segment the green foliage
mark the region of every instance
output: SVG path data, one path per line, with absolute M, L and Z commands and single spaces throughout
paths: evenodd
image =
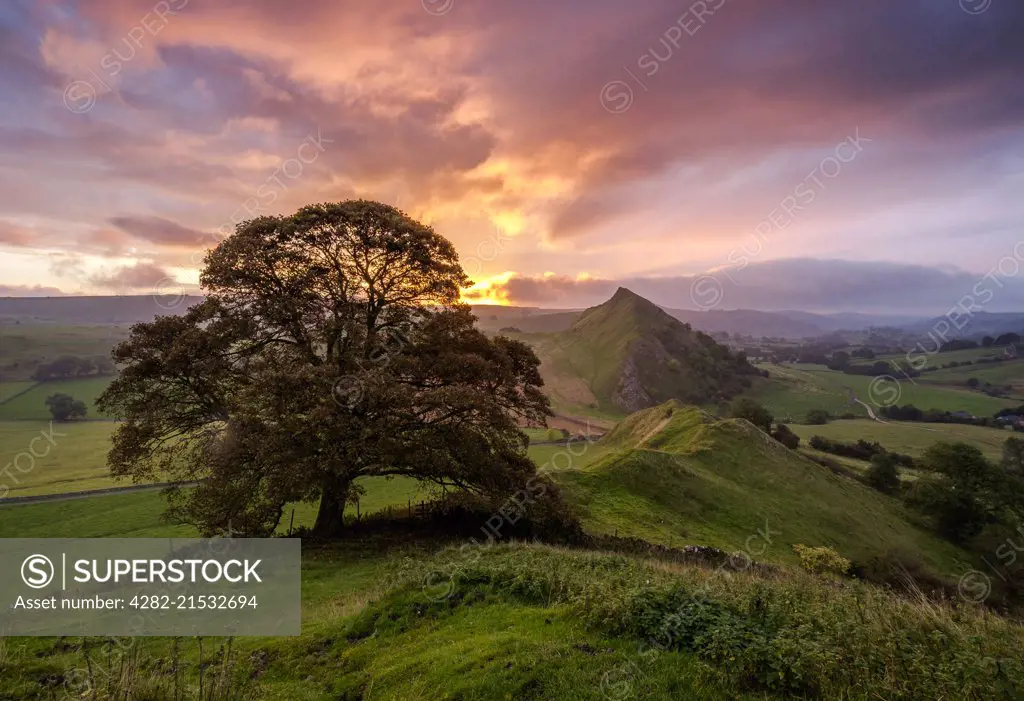
M 75 399 L 69 395 L 61 393 L 56 393 L 51 395 L 45 400 L 45 404 L 55 421 L 66 422 L 85 417 L 87 413 L 87 409 L 85 403 Z
M 566 439 L 569 437 L 569 433 L 567 429 L 548 428 L 544 433 L 543 440 L 548 441 L 558 441 Z
M 734 400 L 730 405 L 729 416 L 732 418 L 745 419 L 759 428 L 766 433 L 770 433 L 773 420 L 772 414 L 760 404 L 754 400 L 746 397 L 741 397 Z
M 898 461 L 895 455 L 891 453 L 880 453 L 871 457 L 871 465 L 865 475 L 866 482 L 876 490 L 885 494 L 892 495 L 899 493 L 901 483 L 898 468 Z
M 1003 443 L 1001 466 L 1009 472 L 1017 474 L 1024 475 L 1024 439 L 1020 439 L 1015 437 L 1010 437 Z
M 813 409 L 808 412 L 805 421 L 805 423 L 809 425 L 824 425 L 829 423 L 831 417 L 828 411 L 823 409 Z
M 860 439 L 855 442 L 848 443 L 835 440 L 831 440 L 819 435 L 813 435 L 808 443 L 813 449 L 859 460 L 868 461 L 872 460 L 875 456 L 884 455 L 890 456 L 897 464 L 907 467 L 911 467 L 915 464 L 913 458 L 908 455 L 887 451 L 881 444 Z
M 987 524 L 1000 522 L 1006 508 L 1024 514 L 1024 480 L 987 460 L 978 449 L 964 443 L 937 443 L 926 451 L 921 465 L 933 473 L 918 481 L 909 496 L 910 502 L 925 513 L 933 517 L 938 531 L 951 540 L 965 542 L 978 535 Z
M 843 576 L 850 570 L 851 561 L 841 556 L 831 547 L 811 547 L 801 544 L 794 544 L 793 549 L 799 559 L 801 567 L 810 573 L 820 575 L 829 574 Z

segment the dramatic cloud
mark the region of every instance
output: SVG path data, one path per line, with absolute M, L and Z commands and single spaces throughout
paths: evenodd
M 123 216 L 111 218 L 110 223 L 136 238 L 163 246 L 176 247 L 185 247 L 194 249 L 208 242 L 210 238 L 208 234 L 188 228 L 169 220 L 154 216 Z
M 364 196 L 394 203 L 451 237 L 482 287 L 564 306 L 558 297 L 623 279 L 669 279 L 735 263 L 737 250 L 754 264 L 796 257 L 917 262 L 934 267 L 954 261 L 972 274 L 989 270 L 991 252 L 1013 248 L 1024 211 L 1018 184 L 1024 155 L 1024 5 L 1000 1 L 973 15 L 956 2 L 813 2 L 809 0 L 701 0 L 697 2 L 585 0 L 445 4 L 446 13 L 430 13 L 421 2 L 380 3 L 376 0 L 208 2 L 189 0 L 50 0 L 44 3 L 14 2 L 0 7 L 0 217 L 15 228 L 0 228 L 0 245 L 40 250 L 36 267 L 0 255 L 2 273 L 56 285 L 47 261 L 53 251 L 107 258 L 113 267 L 134 255 L 194 280 L 196 253 L 247 218 L 292 212 L 305 203 Z M 509 237 L 491 255 L 478 252 L 497 226 Z M 750 243 L 765 221 L 774 222 L 770 234 Z M 855 153 L 840 146 L 852 138 L 864 147 Z M 105 279 L 91 270 L 84 289 Z

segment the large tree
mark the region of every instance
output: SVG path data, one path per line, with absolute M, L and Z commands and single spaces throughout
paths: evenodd
M 114 474 L 200 483 L 193 489 L 171 490 L 171 513 L 209 533 L 228 527 L 253 535 L 273 531 L 286 503 L 300 499 L 320 502 L 314 532 L 329 537 L 343 530 L 345 506 L 359 491 L 353 481 L 364 476 L 410 476 L 423 481 L 498 496 L 514 491 L 535 473 L 520 424 L 542 423 L 550 411 L 533 351 L 523 343 L 501 337 L 490 339 L 475 329 L 469 308 L 459 303 L 460 288 L 470 284 L 449 241 L 393 207 L 365 200 L 305 207 L 291 217 L 263 217 L 245 223 L 207 255 L 200 281 L 209 296 L 182 316 L 161 317 L 133 328 L 131 337 L 114 351 L 122 372 L 100 399 L 100 406 L 125 420 L 116 432 L 109 461 Z

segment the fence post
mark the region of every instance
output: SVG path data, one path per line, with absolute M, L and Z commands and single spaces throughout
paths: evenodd
M 292 533 L 292 529 L 294 520 L 295 511 L 294 507 L 292 508 L 288 532 L 288 536 L 290 537 Z

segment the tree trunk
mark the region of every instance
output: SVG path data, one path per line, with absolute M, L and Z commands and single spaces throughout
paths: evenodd
M 341 536 L 344 531 L 344 511 L 351 481 L 333 477 L 326 479 L 322 488 L 322 494 L 316 521 L 312 531 L 316 537 L 335 538 Z

